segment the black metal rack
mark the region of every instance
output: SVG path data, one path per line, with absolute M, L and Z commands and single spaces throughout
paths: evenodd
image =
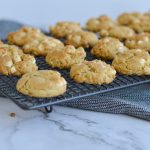
M 44 107 L 47 113 L 52 111 L 52 105 L 72 100 L 92 95 L 97 94 L 103 93 L 119 89 L 127 87 L 145 83 L 150 82 L 150 76 L 129 76 L 117 74 L 117 76 L 115 80 L 110 84 L 106 85 L 97 85 L 83 84 L 79 84 L 70 79 L 69 72 L 69 70 L 67 70 L 53 69 L 59 71 L 66 80 L 67 80 L 68 84 L 67 91 L 64 95 L 53 98 L 35 98 L 27 96 L 24 95 L 19 93 L 16 89 L 16 83 L 19 78 L 17 77 L 0 75 L 0 90 L 3 96 L 7 97 L 14 101 L 17 105 L 24 109 L 34 109 Z M 43 69 L 52 69 L 45 63 L 45 59 L 42 57 L 37 57 L 36 59 L 40 70 Z M 87 50 L 87 59 L 90 60 L 94 59 L 92 55 L 91 57 L 90 50 Z

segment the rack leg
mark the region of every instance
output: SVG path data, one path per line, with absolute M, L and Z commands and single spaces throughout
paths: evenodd
M 46 106 L 48 107 L 44 107 L 46 112 L 47 113 L 51 113 L 53 109 L 52 106 Z

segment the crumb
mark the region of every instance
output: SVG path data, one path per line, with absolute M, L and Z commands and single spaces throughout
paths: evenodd
M 13 112 L 9 114 L 11 118 L 12 117 L 15 117 L 16 115 L 17 114 Z

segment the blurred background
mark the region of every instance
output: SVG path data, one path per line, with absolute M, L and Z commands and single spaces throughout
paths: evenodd
M 130 12 L 133 11 L 138 11 L 142 12 L 150 10 L 150 0 L 73 0 L 75 1 L 69 0 L 0 0 L 0 19 L 9 19 L 14 20 L 25 23 L 31 25 L 44 27 L 45 26 L 52 25 L 58 21 L 68 20 L 75 21 L 79 21 L 83 25 L 87 19 L 93 16 L 98 16 L 103 14 L 107 14 L 112 17 L 114 18 L 119 14 L 126 11 Z

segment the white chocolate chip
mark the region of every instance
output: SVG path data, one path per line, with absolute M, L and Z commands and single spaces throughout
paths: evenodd
M 6 61 L 5 66 L 10 67 L 14 64 L 13 63 L 11 60 L 7 62 Z
M 144 42 L 140 40 L 139 42 L 138 40 L 138 44 L 142 44 Z
M 77 50 L 72 46 L 68 46 L 66 49 L 68 53 L 73 53 Z
M 118 48 L 118 50 L 121 54 L 122 53 L 127 50 L 124 48 L 126 47 L 121 46 Z
M 114 70 L 113 69 L 112 74 L 116 74 L 116 71 Z
M 80 43 L 81 39 L 81 37 L 80 36 L 76 36 L 72 39 L 77 43 Z
M 140 59 L 140 64 L 143 65 L 145 64 L 145 59 Z
M 136 49 L 137 52 L 142 52 L 142 50 L 140 49 Z
M 63 82 L 61 82 L 60 81 L 59 86 L 64 86 L 66 83 L 63 79 Z
M 21 61 L 21 59 L 19 55 L 17 55 L 14 57 L 14 61 L 17 62 Z
M 149 42 L 149 38 L 148 37 L 144 37 L 143 39 L 145 42 Z
M 11 71 L 10 69 L 11 73 L 15 73 L 16 71 L 15 67 L 13 67 L 15 66 L 11 67 Z
M 36 62 L 36 60 L 34 58 L 32 62 L 34 65 Z

